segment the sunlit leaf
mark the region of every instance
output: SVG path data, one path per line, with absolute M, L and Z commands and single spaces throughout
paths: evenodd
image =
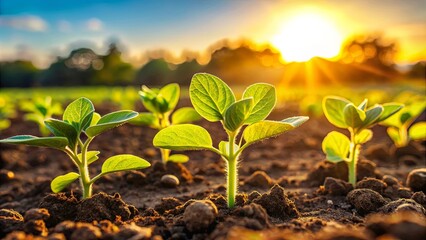
M 220 152 L 227 156 L 231 155 L 230 154 L 230 149 L 229 142 L 227 141 L 222 141 L 220 142 L 218 147 L 219 147 Z M 233 151 L 234 153 L 238 151 L 239 150 L 239 146 L 238 145 L 234 143 L 234 147 Z
M 75 128 L 70 124 L 66 122 L 59 120 L 51 118 L 44 121 L 47 128 L 56 136 L 61 137 L 65 137 L 68 139 L 69 145 L 72 149 L 74 148 L 77 142 L 78 136 L 78 134 Z
M 373 133 L 371 130 L 367 129 L 363 129 L 362 131 L 355 136 L 355 143 L 358 144 L 363 144 L 367 142 L 372 139 Z
M 364 99 L 362 103 L 358 106 L 358 108 L 364 111 L 366 110 L 368 102 L 368 99 Z
M 409 137 L 413 140 L 426 140 L 426 122 L 424 121 L 420 122 L 419 122 L 412 125 L 409 130 Z
M 160 130 L 156 135 L 153 140 L 153 145 L 156 147 L 174 150 L 191 150 L 212 149 L 212 140 L 210 135 L 207 130 L 199 126 L 191 124 L 180 124 L 178 125 L 173 125 L 164 129 Z
M 109 158 L 103 163 L 101 172 L 103 173 L 101 174 L 111 173 L 121 171 L 134 170 L 146 168 L 152 165 L 147 161 L 139 157 L 133 155 L 127 154 L 123 154 L 121 155 L 117 155 Z
M 329 96 L 324 98 L 323 103 L 323 110 L 325 115 L 329 122 L 338 127 L 343 128 L 347 128 L 348 126 L 346 123 L 344 115 L 344 109 L 346 105 L 350 103 L 349 101 L 343 98 L 333 96 Z
M 32 146 L 47 147 L 54 148 L 62 150 L 68 145 L 68 141 L 67 138 L 63 137 L 37 137 L 29 135 L 17 135 L 19 136 L 15 136 L 8 138 L 0 140 L 0 143 L 7 143 L 12 144 L 27 145 Z
M 383 111 L 379 118 L 376 121 L 376 123 L 381 122 L 387 119 L 398 112 L 399 111 L 404 107 L 402 104 L 394 103 L 386 103 L 382 105 L 383 109 Z
M 352 103 L 350 103 L 346 105 L 343 111 L 345 121 L 346 125 L 353 128 L 357 128 L 363 125 L 363 122 L 366 117 L 366 116 L 365 112 L 358 108 Z
M 241 127 L 249 115 L 253 103 L 253 99 L 251 98 L 246 98 L 248 99 L 243 99 L 236 102 L 230 105 L 226 110 L 224 114 L 224 125 L 228 130 L 233 131 L 237 130 L 240 126 Z
M 235 97 L 233 93 L 227 84 L 217 77 L 213 75 L 205 73 L 198 73 L 193 76 L 190 86 L 189 91 L 190 97 L 192 104 L 197 112 L 203 117 L 209 121 L 213 122 L 223 120 L 223 113 L 231 104 L 235 102 Z
M 98 161 L 98 155 L 101 153 L 98 151 L 88 151 L 86 154 L 86 160 L 88 164 L 90 164 L 96 161 L 97 159 Z M 78 159 L 79 159 L 81 163 L 82 161 L 82 155 L 81 153 L 77 155 Z
M 162 108 L 162 112 L 168 112 L 174 109 L 176 106 L 178 102 L 180 95 L 180 89 L 179 85 L 175 83 L 170 83 L 172 84 L 169 84 L 160 89 L 158 95 L 161 95 L 167 103 L 167 108 L 163 109 Z
M 168 161 L 174 162 L 177 163 L 184 163 L 188 161 L 189 159 L 189 157 L 183 154 L 172 154 L 174 155 L 170 155 Z
M 190 107 L 184 107 L 175 111 L 172 116 L 172 124 L 179 124 L 188 123 L 200 120 L 202 118 L 201 117 L 194 108 Z
M 80 176 L 79 174 L 74 172 L 71 172 L 64 175 L 57 176 L 56 178 L 52 180 L 51 185 L 50 184 L 52 192 L 57 193 L 61 191 L 70 184 L 79 178 Z
M 268 116 L 274 107 L 276 103 L 276 94 L 275 87 L 272 85 L 264 83 L 258 83 L 250 86 L 245 90 L 243 94 L 243 98 L 253 98 L 252 110 L 249 116 L 245 121 L 245 123 L 250 124 L 263 120 Z
M 350 145 L 350 140 L 344 134 L 334 131 L 332 131 L 325 137 L 322 143 L 322 149 L 325 154 L 326 152 L 327 160 L 333 162 L 348 161 L 347 157 L 348 157 Z
M 142 112 L 136 117 L 130 120 L 129 123 L 137 125 L 142 125 L 147 126 L 158 129 L 159 128 L 160 128 L 157 117 L 152 113 L 148 112 Z
M 369 109 L 365 112 L 366 117 L 363 122 L 362 127 L 367 128 L 376 123 L 378 118 L 380 117 L 383 112 L 384 108 L 380 105 L 377 105 Z
M 90 124 L 93 116 L 94 108 L 93 104 L 92 103 L 89 99 L 83 97 L 74 101 L 68 105 L 64 112 L 63 116 L 63 120 L 69 123 L 75 127 L 78 133 L 82 132 L 81 131 L 86 129 Z
M 138 113 L 130 110 L 123 110 L 121 111 L 113 112 L 105 115 L 100 118 L 96 125 L 90 127 L 86 129 L 86 133 L 89 137 L 93 137 L 113 128 L 117 127 L 123 124 L 136 117 L 137 117 Z

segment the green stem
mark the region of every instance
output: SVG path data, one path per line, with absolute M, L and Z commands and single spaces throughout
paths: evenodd
M 350 145 L 349 158 L 350 162 L 348 162 L 348 174 L 349 172 L 348 179 L 349 183 L 350 183 L 354 186 L 355 186 L 357 179 L 357 164 L 359 156 L 360 149 L 360 145 L 359 144 L 355 144 L 355 135 L 356 135 L 353 130 L 350 130 L 351 136 L 351 141 Z
M 160 130 L 164 129 L 170 126 L 169 115 L 168 113 L 162 113 L 164 114 L 159 114 L 157 118 L 159 119 L 160 126 Z M 160 148 L 161 156 L 163 163 L 167 163 L 167 162 L 169 159 L 170 154 L 171 150 L 167 149 L 164 149 Z
M 89 145 L 93 138 L 88 138 L 84 144 L 81 150 L 81 154 L 82 158 L 81 164 L 79 168 L 80 174 L 80 181 L 83 193 L 83 200 L 92 196 L 92 182 L 90 178 L 88 166 L 87 157 L 87 150 Z
M 230 132 L 228 133 L 229 137 L 229 154 L 227 164 L 227 202 L 228 208 L 233 208 L 235 204 L 235 198 L 237 193 L 238 177 L 237 169 L 238 155 L 235 155 L 234 150 L 235 137 L 237 132 Z
M 167 163 L 167 162 L 169 159 L 170 154 L 171 150 L 167 149 L 160 148 L 161 155 L 163 163 Z
M 407 146 L 409 141 L 407 131 L 408 133 L 408 127 L 404 126 L 402 126 L 399 128 L 399 132 L 400 140 L 398 144 L 399 146 L 397 147 L 403 147 Z

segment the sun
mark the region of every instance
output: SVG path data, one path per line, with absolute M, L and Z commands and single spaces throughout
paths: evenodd
M 304 12 L 297 14 L 285 21 L 276 35 L 272 38 L 271 42 L 281 53 L 284 60 L 289 61 L 307 61 L 314 57 L 332 58 L 338 55 L 343 39 L 342 35 L 331 21 L 327 17 L 315 12 Z

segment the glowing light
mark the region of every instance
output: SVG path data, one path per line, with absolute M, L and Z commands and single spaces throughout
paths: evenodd
M 326 58 L 332 58 L 338 55 L 343 40 L 342 36 L 332 22 L 330 21 L 324 16 L 314 12 L 304 12 L 295 15 L 291 18 L 284 22 L 281 28 L 276 35 L 272 38 L 271 43 L 279 50 L 286 61 L 306 61 L 316 56 Z

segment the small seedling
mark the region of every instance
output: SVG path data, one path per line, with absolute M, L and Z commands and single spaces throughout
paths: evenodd
M 9 128 L 9 127 L 11 123 L 10 118 L 11 118 L 15 117 L 16 113 L 15 111 L 14 104 L 8 99 L 4 97 L 0 97 L 0 131 Z
M 237 166 L 241 152 L 252 144 L 278 135 L 295 128 L 308 120 L 308 117 L 293 117 L 278 121 L 264 120 L 270 114 L 276 103 L 276 95 L 275 88 L 270 84 L 260 83 L 249 86 L 244 92 L 241 100 L 236 101 L 235 95 L 227 84 L 217 77 L 206 73 L 201 73 L 193 75 L 189 90 L 191 101 L 195 109 L 202 117 L 211 122 L 220 122 L 228 136 L 227 141 L 221 141 L 217 148 L 213 146 L 211 137 L 208 131 L 200 126 L 189 124 L 174 125 L 159 131 L 153 140 L 154 146 L 174 150 L 209 150 L 221 155 L 227 164 L 227 203 L 229 208 L 234 207 L 238 181 L 237 174 Z M 243 126 L 247 126 L 244 130 Z
M 406 105 L 401 111 L 382 122 L 381 125 L 387 126 L 387 132 L 389 136 L 393 141 L 396 147 L 403 147 L 407 146 L 410 140 L 426 140 L 426 122 L 424 121 L 418 122 L 414 124 L 413 123 L 425 109 L 426 105 L 426 102 L 422 101 L 417 101 Z
M 39 127 L 39 130 L 42 136 L 49 136 L 50 132 L 46 125 L 44 121 L 50 118 L 54 115 L 60 115 L 63 111 L 62 107 L 60 103 L 52 103 L 52 98 L 49 96 L 44 98 L 38 98 L 33 101 L 26 101 L 22 103 L 21 108 L 24 112 L 29 112 L 24 115 L 25 120 L 32 121 L 36 123 Z
M 347 129 L 350 134 L 350 139 L 343 134 L 336 131 L 330 132 L 324 139 L 322 143 L 322 148 L 327 157 L 328 161 L 336 163 L 343 161 L 347 161 L 349 173 L 348 179 L 350 184 L 355 185 L 356 181 L 356 169 L 361 145 L 365 143 L 371 139 L 373 134 L 370 128 L 374 125 L 383 121 L 393 115 L 401 109 L 404 105 L 393 103 L 386 103 L 381 105 L 377 104 L 367 109 L 368 100 L 366 99 L 358 106 L 356 106 L 351 102 L 343 98 L 332 96 L 326 96 L 323 101 L 323 105 L 324 113 L 329 122 L 337 127 Z
M 136 117 L 138 113 L 133 111 L 125 110 L 110 113 L 101 117 L 95 110 L 91 101 L 86 98 L 79 98 L 68 105 L 64 112 L 62 120 L 52 118 L 45 120 L 46 127 L 56 136 L 52 137 L 37 137 L 29 135 L 20 135 L 1 140 L 0 143 L 20 144 L 33 146 L 48 147 L 60 150 L 66 153 L 78 169 L 78 173 L 72 172 L 56 177 L 51 183 L 51 188 L 53 192 L 57 193 L 79 178 L 83 194 L 83 199 L 92 196 L 92 184 L 101 177 L 110 173 L 129 170 L 142 169 L 150 166 L 150 163 L 143 159 L 129 154 L 118 155 L 110 157 L 103 163 L 101 171 L 97 176 L 90 178 L 88 166 L 98 159 L 99 151 L 88 151 L 89 145 L 95 137 L 102 133 L 113 128 L 121 125 Z M 84 142 L 82 139 L 82 132 L 86 137 Z
M 142 89 L 139 93 L 143 104 L 149 112 L 140 113 L 138 117 L 132 120 L 131 123 L 148 126 L 155 129 L 160 130 L 171 126 L 172 125 L 190 123 L 201 119 L 201 116 L 191 107 L 184 107 L 177 110 L 172 114 L 178 102 L 180 95 L 180 88 L 178 84 L 174 83 L 167 85 L 160 89 L 155 88 L 151 89 L 142 85 Z M 181 163 L 187 162 L 189 158 L 185 155 L 181 154 L 176 154 L 170 155 L 170 150 L 168 149 L 160 148 L 163 163 L 165 163 L 169 161 Z

